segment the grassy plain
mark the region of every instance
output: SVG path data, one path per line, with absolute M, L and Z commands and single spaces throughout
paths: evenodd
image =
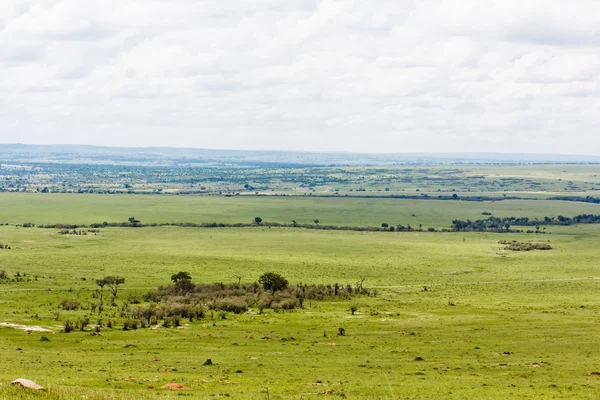
M 0 249 L 0 268 L 23 280 L 0 284 L 0 322 L 43 327 L 51 332 L 32 332 L 0 326 L 0 399 L 23 398 L 33 399 L 232 398 L 246 399 L 329 398 L 445 398 L 456 399 L 495 398 L 598 398 L 600 377 L 589 372 L 599 371 L 600 311 L 599 225 L 548 226 L 546 235 L 529 234 L 323 231 L 282 228 L 107 228 L 94 235 L 78 236 L 62 235 L 55 229 L 23 228 L 14 224 L 84 223 L 125 221 L 131 215 L 145 222 L 247 222 L 260 215 L 265 221 L 310 223 L 317 217 L 322 224 L 355 225 L 406 224 L 448 228 L 453 219 L 482 218 L 481 212 L 491 212 L 496 216 L 571 216 L 584 213 L 599 214 L 600 205 L 571 202 L 520 200 L 484 202 L 350 198 L 154 196 L 0 193 L 0 223 L 0 243 L 9 244 L 11 250 Z M 268 270 L 281 273 L 293 283 L 356 283 L 362 275 L 377 295 L 335 301 L 307 302 L 304 309 L 281 312 L 252 310 L 247 314 L 208 317 L 178 329 L 141 329 L 123 332 L 117 308 L 142 296 L 149 289 L 168 284 L 171 273 L 188 270 L 198 282 L 234 282 L 237 274 L 249 283 Z M 126 279 L 116 307 L 108 307 L 101 318 L 116 320 L 114 328 L 103 328 L 97 337 L 91 330 L 60 333 L 63 322 L 91 314 L 89 309 L 55 313 L 62 299 L 79 299 L 87 309 L 96 287 L 93 280 L 109 275 L 121 275 Z M 498 240 L 550 241 L 552 251 L 509 252 Z M 7 384 L 18 377 L 30 378 L 49 388 L 47 393 L 23 393 Z M 157 388 L 172 381 L 189 386 L 192 390 L 174 393 Z M 359 308 L 355 316 L 348 311 L 353 304 Z M 345 328 L 347 336 L 337 336 L 338 328 Z M 215 365 L 201 365 L 210 357 Z M 556 174 L 555 167 L 548 167 L 548 174 Z
M 294 220 L 301 224 L 312 223 L 315 218 L 323 225 L 345 225 L 378 226 L 385 222 L 393 225 L 398 224 L 438 228 L 450 226 L 453 219 L 473 219 L 486 218 L 480 213 L 490 212 L 499 217 L 507 216 L 538 218 L 561 215 L 570 216 L 587 213 L 596 214 L 600 208 L 597 204 L 574 202 L 538 200 L 510 200 L 490 202 L 397 199 L 377 199 L 342 197 L 328 198 L 304 196 L 294 197 L 270 196 L 232 196 L 113 195 L 8 193 L 0 193 L 0 223 L 21 224 L 27 222 L 38 224 L 52 224 L 59 223 L 82 224 L 109 222 L 125 222 L 131 215 L 145 223 L 174 222 L 221 222 L 225 223 L 250 222 L 258 215 L 265 221 L 288 223 Z

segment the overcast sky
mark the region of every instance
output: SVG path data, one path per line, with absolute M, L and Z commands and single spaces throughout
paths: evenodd
M 240 149 L 275 149 L 373 152 L 456 151 L 533 152 L 600 155 L 600 2 L 596 0 L 455 0 L 451 1 L 359 0 L 3 0 L 0 9 L 0 143 L 68 143 L 125 146 L 161 146 Z

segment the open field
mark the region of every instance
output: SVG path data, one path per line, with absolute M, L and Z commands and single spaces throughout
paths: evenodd
M 237 196 L 233 197 L 209 196 L 100 195 L 39 194 L 27 193 L 0 193 L 0 223 L 21 224 L 28 222 L 36 224 L 85 224 L 106 222 L 123 222 L 133 215 L 144 223 L 177 222 L 220 222 L 227 223 L 250 222 L 258 215 L 265 221 L 287 223 L 296 220 L 299 224 L 310 223 L 316 218 L 324 225 L 343 225 L 378 226 L 383 223 L 430 227 L 449 227 L 453 219 L 480 219 L 482 212 L 491 212 L 498 217 L 526 217 L 543 219 L 544 216 L 572 216 L 587 213 L 600 215 L 600 205 L 577 202 L 530 200 L 510 200 L 490 202 L 390 199 L 286 197 L 277 196 L 261 197 Z
M 12 280 L 18 272 L 21 280 L 0 284 L 0 322 L 43 327 L 52 332 L 26 332 L 21 329 L 0 327 L 1 356 L 0 373 L 0 399 L 21 396 L 21 392 L 7 386 L 12 379 L 24 376 L 50 388 L 47 394 L 28 394 L 31 399 L 64 398 L 116 399 L 185 397 L 196 398 L 267 398 L 267 388 L 271 399 L 339 397 L 354 398 L 596 398 L 600 387 L 600 377 L 589 373 L 599 370 L 600 272 L 598 267 L 600 230 L 597 225 L 549 227 L 547 235 L 475 233 L 384 233 L 321 231 L 265 227 L 214 229 L 178 228 L 107 228 L 92 236 L 60 235 L 56 229 L 22 228 L 0 226 L 0 241 L 12 248 L 0 251 L 0 269 L 5 269 Z M 596 212 L 597 205 L 555 201 L 451 202 L 368 199 L 245 198 L 139 196 L 80 196 L 1 194 L 2 218 L 9 223 L 94 222 L 101 220 L 124 220 L 131 215 L 151 221 L 228 219 L 234 222 L 260 214 L 264 219 L 318 218 L 329 223 L 378 224 L 391 215 L 423 217 L 423 224 L 443 225 L 455 218 L 477 217 L 484 209 L 497 215 L 536 216 Z M 127 301 L 132 306 L 149 289 L 170 283 L 169 276 L 178 271 L 187 271 L 199 282 L 235 282 L 237 274 L 250 283 L 266 270 L 281 273 L 292 283 L 356 283 L 362 275 L 376 296 L 360 295 L 349 300 L 306 301 L 304 309 L 227 314 L 224 320 L 216 313 L 179 328 L 123 330 L 119 311 Z M 115 306 L 107 306 L 101 318 L 116 320 L 112 328 L 103 327 L 99 336 L 92 336 L 93 330 L 60 333 L 64 323 L 92 314 L 87 303 L 94 301 L 95 279 L 118 274 L 126 279 Z M 552 244 L 549 251 L 515 252 L 505 250 L 498 240 L 537 241 Z M 78 299 L 85 309 L 55 313 L 62 299 Z M 189 391 L 173 393 L 157 388 L 172 381 L 191 387 Z M 359 309 L 355 316 L 348 309 L 354 304 Z M 337 336 L 338 328 L 345 328 L 346 336 Z M 215 365 L 201 365 L 210 357 Z

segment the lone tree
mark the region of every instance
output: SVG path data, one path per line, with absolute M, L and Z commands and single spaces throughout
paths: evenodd
M 100 297 L 100 301 L 98 307 L 98 315 L 100 315 L 103 309 L 103 291 L 104 285 L 105 287 L 107 283 L 105 279 L 104 278 L 102 279 L 98 279 L 94 282 L 100 287 L 99 291 Z
M 263 287 L 267 291 L 271 291 L 272 295 L 277 291 L 285 290 L 288 285 L 288 281 L 282 275 L 275 273 L 271 272 L 267 272 L 260 276 L 258 281 Z
M 318 225 L 320 221 L 318 220 L 320 219 L 315 219 L 313 222 L 316 224 L 314 225 Z
M 187 272 L 180 272 L 171 276 L 171 279 L 175 284 L 176 289 L 177 287 L 177 292 L 182 295 L 190 292 L 194 290 L 195 286 L 191 280 L 191 275 Z
M 134 217 L 131 217 L 127 220 L 132 224 L 138 224 L 141 222 Z
M 255 216 L 254 221 L 257 225 L 261 225 L 262 221 L 262 218 L 260 217 L 256 217 Z
M 96 285 L 97 285 L 101 288 L 99 289 L 100 295 L 100 303 L 102 303 L 103 299 L 103 290 L 104 286 L 108 283 L 104 280 L 106 279 L 97 279 L 96 281 Z
M 191 275 L 187 272 L 183 272 L 181 271 L 171 276 L 171 279 L 176 285 L 179 281 L 184 280 L 190 280 L 190 282 L 192 278 Z
M 241 286 L 241 281 L 243 277 L 244 276 L 239 274 L 234 276 L 238 281 L 238 285 L 237 285 L 239 289 Z
M 113 296 L 113 300 L 116 299 L 118 291 L 118 286 L 121 284 L 125 283 L 125 279 L 123 277 L 117 276 L 108 276 L 104 278 L 105 283 L 106 283 L 111 291 Z

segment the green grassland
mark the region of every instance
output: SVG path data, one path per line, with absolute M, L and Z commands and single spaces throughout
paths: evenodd
M 0 398 L 130 399 L 135 398 L 215 398 L 266 399 L 293 398 L 453 398 L 598 398 L 600 377 L 588 373 L 599 370 L 600 279 L 597 225 L 548 227 L 549 234 L 339 232 L 281 228 L 107 228 L 94 235 L 79 236 L 59 235 L 58 230 L 15 227 L 15 223 L 89 222 L 123 220 L 132 215 L 145 221 L 241 221 L 260 215 L 266 220 L 319 219 L 325 223 L 372 225 L 385 221 L 445 226 L 454 218 L 475 218 L 485 210 L 500 216 L 574 215 L 585 212 L 596 213 L 597 205 L 548 201 L 452 202 L 364 199 L 245 198 L 141 196 L 81 196 L 1 194 L 2 219 L 12 225 L 0 227 L 0 242 L 11 245 L 11 250 L 0 250 L 0 266 L 12 276 L 26 274 L 22 281 L 0 284 L 0 322 L 46 327 L 53 332 L 32 332 L 0 327 Z M 93 337 L 91 330 L 60 333 L 63 322 L 89 314 L 89 310 L 61 311 L 58 321 L 54 314 L 62 298 L 91 302 L 95 279 L 116 274 L 127 279 L 116 305 L 141 298 L 146 290 L 169 283 L 171 273 L 188 270 L 197 282 L 235 282 L 235 275 L 243 275 L 243 281 L 255 281 L 262 272 L 275 271 L 287 277 L 291 283 L 355 283 L 363 275 L 376 296 L 359 296 L 348 300 L 308 302 L 304 309 L 276 312 L 269 310 L 200 320 L 178 329 L 141 329 L 123 332 L 119 323 Z M 553 250 L 510 253 L 498 240 L 549 241 Z M 24 393 L 7 385 L 17 377 L 28 377 L 49 388 L 48 393 Z M 177 394 L 158 388 L 168 382 L 178 382 L 192 389 Z M 106 308 L 103 319 L 119 314 L 116 307 Z M 338 328 L 345 328 L 347 336 L 337 336 Z M 359 307 L 355 316 L 349 312 L 350 305 Z M 215 365 L 201 365 L 210 357 Z
M 519 217 L 542 218 L 546 216 L 572 216 L 585 213 L 598 214 L 599 204 L 558 201 L 530 200 L 509 200 L 490 202 L 395 199 L 376 199 L 343 197 L 335 198 L 264 196 L 260 197 L 250 196 L 180 196 L 154 195 L 93 195 L 10 193 L 0 193 L 0 223 L 21 224 L 27 222 L 38 224 L 83 224 L 124 221 L 133 216 L 145 223 L 195 222 L 221 222 L 226 223 L 249 222 L 259 215 L 264 221 L 286 223 L 296 220 L 300 224 L 312 223 L 315 218 L 323 225 L 343 225 L 378 226 L 383 223 L 430 227 L 449 227 L 453 219 L 480 219 L 482 212 L 491 212 L 498 217 Z
M 11 249 L 0 249 L 0 269 L 6 270 L 10 279 L 0 285 L 0 322 L 50 329 L 47 333 L 0 326 L 0 398 L 60 399 L 205 398 L 274 399 L 301 398 L 454 398 L 598 398 L 600 377 L 589 373 L 599 370 L 600 310 L 599 225 L 546 226 L 546 234 L 409 232 L 367 232 L 258 227 L 205 229 L 176 227 L 102 228 L 96 235 L 61 235 L 58 229 L 22 228 L 18 224 L 82 224 L 126 221 L 131 215 L 145 223 L 178 222 L 249 222 L 259 215 L 264 221 L 310 223 L 316 218 L 324 225 L 378 226 L 383 223 L 442 228 L 449 227 L 453 219 L 479 219 L 485 211 L 499 217 L 535 217 L 600 213 L 600 205 L 548 200 L 511 200 L 487 202 L 337 197 L 120 195 L 0 193 L 0 224 L 0 242 Z M 363 277 L 372 294 L 348 299 L 306 302 L 303 309 L 227 314 L 225 319 L 212 314 L 178 328 L 123 330 L 119 308 L 142 299 L 147 290 L 170 283 L 170 275 L 179 271 L 188 271 L 196 282 L 235 282 L 240 274 L 243 282 L 253 282 L 266 270 L 283 274 L 292 283 L 354 284 Z M 568 187 L 591 190 L 595 183 L 595 167 L 569 166 L 496 167 L 475 166 L 452 172 L 495 179 L 505 176 L 547 181 L 560 193 Z M 95 279 L 118 274 L 126 279 L 115 306 L 107 306 L 101 319 L 114 319 L 113 328 L 103 327 L 97 337 L 91 329 L 61 334 L 64 322 L 91 315 L 88 304 L 95 299 Z M 548 251 L 514 252 L 505 250 L 500 240 L 545 242 L 553 247 Z M 44 393 L 26 393 L 8 385 L 17 377 L 31 378 L 49 389 Z M 84 310 L 56 312 L 62 299 L 79 299 Z M 178 382 L 192 389 L 175 393 L 159 388 L 168 382 Z M 513 180 L 512 187 L 524 196 L 534 189 Z M 433 167 L 420 174 L 447 174 L 447 167 Z M 383 172 L 365 168 L 371 183 Z M 346 336 L 337 336 L 338 328 L 345 328 Z M 352 305 L 359 309 L 354 316 L 349 310 Z M 210 357 L 215 365 L 201 365 Z

